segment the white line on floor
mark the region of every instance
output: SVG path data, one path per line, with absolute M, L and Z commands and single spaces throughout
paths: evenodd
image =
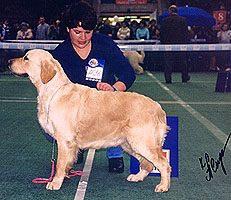
M 89 149 L 87 157 L 85 163 L 83 171 L 83 173 L 79 182 L 79 183 L 75 196 L 74 200 L 83 200 L 85 195 L 86 190 L 88 182 L 88 181 L 92 167 L 94 157 L 95 153 L 95 150 L 93 149 Z
M 198 80 L 199 81 L 193 80 L 195 81 L 190 81 L 190 83 L 209 83 L 213 84 L 216 82 L 214 81 L 208 81 L 210 80 L 206 81 L 202 81 Z M 157 81 L 153 80 L 155 81 L 151 80 L 143 80 L 145 81 L 140 80 L 136 80 L 135 83 L 152 83 Z M 174 81 L 174 83 L 182 83 L 180 81 L 176 82 L 178 81 Z
M 149 72 L 146 73 L 157 82 L 160 86 L 161 87 L 174 99 L 184 108 L 190 113 L 203 125 L 220 141 L 221 141 L 224 145 L 226 141 L 228 136 L 221 130 L 210 121 L 194 109 L 188 104 L 182 100 L 172 91 L 157 79 L 154 75 Z M 228 144 L 227 147 L 230 151 L 231 149 L 231 148 Z
M 193 105 L 191 104 L 200 105 L 230 105 L 231 103 L 231 102 L 185 102 L 186 104 Z M 164 104 L 182 104 L 182 102 L 174 101 L 158 101 L 159 103 Z
M 30 80 L 28 79 L 22 79 L 24 80 L 20 79 L 0 79 L 0 82 L 28 82 L 29 84 Z
M 0 102 L 13 103 L 35 103 L 38 101 L 36 99 L 32 100 L 34 99 L 0 99 Z

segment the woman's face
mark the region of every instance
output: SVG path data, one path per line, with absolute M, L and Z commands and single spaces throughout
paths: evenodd
M 69 33 L 71 40 L 73 44 L 74 45 L 78 48 L 83 49 L 89 45 L 92 37 L 93 31 L 94 30 L 89 31 L 91 30 L 85 30 L 81 27 L 75 27 L 77 28 L 73 28 L 71 29 L 67 28 L 67 30 Z

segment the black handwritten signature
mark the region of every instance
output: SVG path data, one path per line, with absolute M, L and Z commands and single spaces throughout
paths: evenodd
M 224 165 L 223 158 L 224 158 L 227 145 L 231 136 L 231 133 L 229 134 L 224 146 L 221 150 L 218 155 L 218 159 L 216 161 L 214 158 L 210 157 L 208 153 L 205 153 L 204 156 L 205 162 L 202 157 L 199 158 L 200 166 L 202 170 L 206 170 L 207 176 L 205 176 L 205 178 L 207 181 L 211 181 L 213 178 L 213 173 L 216 173 L 219 168 L 220 165 L 224 174 L 227 175 L 227 173 Z

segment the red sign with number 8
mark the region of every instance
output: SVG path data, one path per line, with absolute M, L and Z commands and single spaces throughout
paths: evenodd
M 215 11 L 213 12 L 213 16 L 216 20 L 216 23 L 215 30 L 219 30 L 221 25 L 222 24 L 226 22 L 226 11 Z

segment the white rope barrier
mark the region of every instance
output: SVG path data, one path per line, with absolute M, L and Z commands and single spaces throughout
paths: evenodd
M 4 42 L 11 43 L 46 43 L 51 44 L 49 43 L 57 44 L 61 43 L 65 40 L 4 40 Z
M 159 44 L 160 42 L 160 40 L 146 40 L 143 39 L 139 40 L 114 40 L 115 43 L 120 44 Z M 64 41 L 65 40 L 5 40 L 5 42 L 18 43 L 50 43 L 48 44 L 53 43 L 58 43 L 58 44 Z M 191 39 L 190 41 L 193 43 L 206 43 L 206 39 Z
M 160 43 L 160 41 L 158 40 L 114 40 L 115 43 L 120 44 L 141 44 L 139 43 L 145 44 L 149 43 L 154 44 Z M 50 43 L 48 44 L 53 43 L 60 43 L 64 41 L 62 40 L 5 40 L 5 42 L 16 43 Z
M 193 44 L 173 45 L 151 44 L 140 44 L 138 43 L 143 43 L 145 41 L 136 41 L 137 44 L 118 44 L 121 50 L 130 51 L 183 51 L 231 51 L 231 45 L 230 43 L 226 44 Z M 22 41 L 14 40 L 8 41 L 0 42 L 0 49 L 6 49 L 4 50 L 11 49 L 38 49 L 53 50 L 63 41 L 49 41 L 27 40 L 23 42 Z M 146 41 L 147 43 L 151 41 L 154 41 L 152 40 L 148 41 Z M 130 39 L 130 41 L 126 41 L 127 43 L 131 41 Z

